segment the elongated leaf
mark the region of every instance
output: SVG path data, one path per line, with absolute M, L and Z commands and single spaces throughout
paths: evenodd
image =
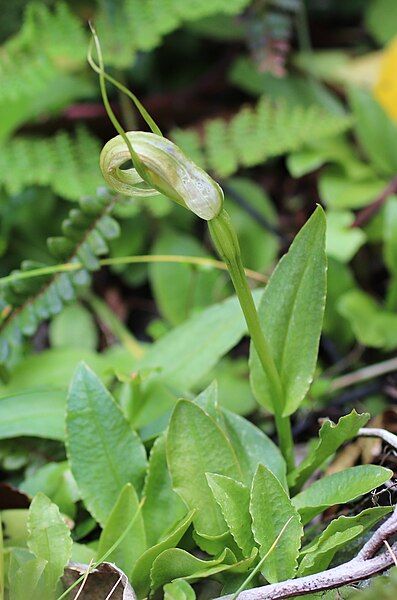
M 390 272 L 395 275 L 397 274 L 397 218 L 397 196 L 394 195 L 389 198 L 386 204 L 385 208 L 383 229 L 384 249 L 384 256 L 385 262 Z
M 189 527 L 192 521 L 194 515 L 194 511 L 192 511 L 180 521 L 170 533 L 170 534 L 156 545 L 149 548 L 140 558 L 137 562 L 133 570 L 131 578 L 133 586 L 138 598 L 142 598 L 146 597 L 150 589 L 150 573 L 154 560 L 163 552 L 168 549 L 173 548 L 177 545 Z
M 260 556 L 264 557 L 268 552 L 287 522 L 291 519 L 278 542 L 263 564 L 261 571 L 267 580 L 271 583 L 285 580 L 294 576 L 297 566 L 297 560 L 303 532 L 299 514 L 279 481 L 269 469 L 260 464 L 254 478 L 251 493 L 250 509 L 253 523 L 252 529 L 255 539 L 260 546 Z
M 383 484 L 393 475 L 391 470 L 372 465 L 363 465 L 349 468 L 331 475 L 322 478 L 292 498 L 292 502 L 301 515 L 304 524 L 308 523 L 312 518 L 330 506 L 349 502 Z
M 196 530 L 193 530 L 192 536 L 197 545 L 202 551 L 211 556 L 216 557 L 227 547 L 236 555 L 240 555 L 241 551 L 235 541 L 228 529 L 224 534 L 214 536 L 203 534 L 198 534 Z
M 146 537 L 144 524 L 137 494 L 132 485 L 128 483 L 123 488 L 107 521 L 99 539 L 97 555 L 99 558 L 105 554 L 123 534 L 130 525 L 129 531 L 111 554 L 106 558 L 107 562 L 112 562 L 129 576 L 137 560 L 143 553 L 146 549 Z
M 170 421 L 167 438 L 167 458 L 174 488 L 190 509 L 196 509 L 194 524 L 198 533 L 215 536 L 221 535 L 227 531 L 227 526 L 218 505 L 213 496 L 206 479 L 206 472 L 221 474 L 240 481 L 242 476 L 235 452 L 226 436 L 213 419 L 194 403 L 182 400 L 176 405 Z
M 148 350 L 140 364 L 141 368 L 159 369 L 160 375 L 181 389 L 190 389 L 202 379 L 230 349 L 236 345 L 246 331 L 246 324 L 236 297 L 232 297 L 224 302 L 211 306 L 165 335 Z M 256 290 L 253 298 L 258 301 L 262 294 L 262 290 Z
M 397 167 L 397 128 L 395 124 L 388 116 L 381 106 L 373 97 L 370 93 L 356 86 L 350 89 L 349 94 L 349 98 L 355 120 L 355 132 L 364 151 L 379 173 L 391 176 L 395 174 Z
M 149 266 L 149 275 L 156 302 L 162 315 L 174 326 L 183 322 L 195 310 L 203 308 L 216 301 L 214 284 L 219 277 L 219 272 L 212 270 L 204 270 L 188 264 L 155 263 Z M 174 230 L 167 230 L 158 237 L 151 252 L 156 255 L 161 255 L 165 254 L 176 255 L 207 256 L 202 247 L 192 236 L 179 233 Z
M 64 416 L 66 400 L 66 394 L 57 390 L 33 390 L 5 396 L 0 399 L 0 439 L 5 439 L 23 436 L 43 437 L 49 439 L 64 440 Z
M 189 583 L 183 580 L 175 580 L 177 581 L 164 585 L 164 600 L 195 600 L 196 595 L 193 589 Z
M 151 572 L 151 587 L 153 592 L 163 585 L 176 579 L 182 578 L 188 581 L 193 579 L 197 579 L 221 572 L 232 564 L 236 562 L 235 557 L 227 547 L 218 558 L 210 560 L 203 560 L 196 557 L 182 549 L 174 548 L 165 551 L 157 557 L 153 564 Z
M 67 425 L 67 451 L 71 469 L 83 499 L 88 509 L 97 521 L 104 526 L 113 507 L 124 485 L 130 482 L 139 493 L 141 491 L 147 463 L 145 450 L 138 436 L 132 429 L 112 397 L 95 374 L 86 365 L 81 364 L 77 369 L 71 385 L 68 398 Z
M 77 487 L 66 460 L 62 462 L 50 462 L 45 464 L 41 467 L 34 471 L 19 485 L 19 489 L 32 497 L 39 492 L 43 492 L 49 499 L 57 505 L 62 513 L 66 514 L 74 519 L 76 512 L 76 503 L 80 498 Z
M 53 590 L 49 589 L 46 579 L 46 568 L 48 564 L 46 560 L 32 557 L 21 564 L 17 565 L 10 560 L 9 576 L 10 600 L 26 600 L 27 589 L 29 592 L 29 600 L 42 600 L 47 596 L 53 594 Z
M 245 557 L 249 557 L 255 545 L 251 527 L 251 516 L 249 511 L 250 493 L 248 488 L 239 482 L 225 476 L 214 474 L 207 474 L 207 479 L 213 494 L 221 509 L 224 518 L 234 539 Z
M 352 289 L 344 294 L 340 299 L 338 303 L 338 311 L 349 323 L 355 334 L 357 340 L 366 346 L 391 350 L 397 347 L 397 316 L 395 311 L 389 311 L 382 308 L 373 297 L 358 289 Z
M 78 364 L 83 361 L 97 373 L 101 378 L 105 378 L 105 374 L 109 369 L 109 365 L 104 354 L 99 354 L 85 349 L 67 348 L 52 348 L 36 354 L 31 354 L 19 362 L 11 371 L 11 379 L 5 388 L 0 387 L 3 395 L 8 395 L 35 390 L 49 390 L 53 389 L 66 391 L 72 378 Z
M 335 554 L 346 542 L 355 538 L 371 527 L 384 516 L 391 512 L 392 507 L 375 507 L 364 510 L 357 515 L 350 517 L 342 516 L 332 521 L 319 537 L 315 540 L 307 547 L 302 549 L 300 553 L 304 555 L 299 567 L 297 575 L 302 576 L 325 570 L 329 565 Z
M 289 484 L 299 488 L 319 466 L 339 448 L 343 444 L 356 436 L 360 428 L 364 426 L 368 422 L 370 415 L 366 413 L 359 415 L 354 409 L 350 414 L 340 418 L 337 424 L 327 419 L 321 427 L 319 434 L 319 440 L 317 444 L 311 448 L 307 456 L 302 462 L 288 477 Z
M 295 411 L 307 393 L 314 374 L 325 304 L 326 284 L 325 227 L 325 218 L 322 210 L 319 206 L 310 219 L 297 235 L 288 252 L 279 262 L 266 287 L 258 309 L 261 326 L 268 342 L 277 368 L 280 374 L 284 395 L 283 415 L 289 415 Z M 251 382 L 254 393 L 258 401 L 272 411 L 272 397 L 268 382 L 254 348 L 251 343 Z
M 148 544 L 149 547 L 157 543 L 165 532 L 186 514 L 187 508 L 180 498 L 173 490 L 166 459 L 166 441 L 165 434 L 157 438 L 151 450 L 149 461 L 148 470 L 144 488 L 143 495 L 146 499 L 142 509 Z
M 227 410 L 223 409 L 222 412 L 224 420 L 224 429 L 234 449 L 243 472 L 245 483 L 250 486 L 254 475 L 259 464 L 266 466 L 277 477 L 284 487 L 286 487 L 286 467 L 284 459 L 279 449 L 268 437 L 265 433 L 246 419 Z
M 194 402 L 216 421 L 221 428 L 225 427 L 224 426 L 224 418 L 219 405 L 218 396 L 218 384 L 216 379 L 211 384 L 198 395 L 194 400 Z
M 54 591 L 58 581 L 63 574 L 64 569 L 70 558 L 72 547 L 72 542 L 69 529 L 60 514 L 58 507 L 54 504 L 43 494 L 39 492 L 32 501 L 29 512 L 28 525 L 29 536 L 28 539 L 28 546 L 38 559 L 46 561 L 45 574 L 46 579 L 49 590 Z
M 82 305 L 77 302 L 64 308 L 61 313 L 55 316 L 51 322 L 49 333 L 51 346 L 60 348 L 65 347 L 83 348 L 89 350 L 95 350 L 98 343 L 98 337 L 97 328 L 93 317 L 89 311 Z

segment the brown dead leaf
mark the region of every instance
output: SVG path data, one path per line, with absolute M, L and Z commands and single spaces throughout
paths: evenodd
M 104 562 L 92 571 L 85 580 L 83 589 L 79 592 L 82 583 L 78 585 L 70 592 L 69 597 L 72 600 L 78 595 L 79 600 L 137 600 L 135 593 L 128 580 L 127 576 L 117 567 L 113 564 Z M 74 563 L 70 563 L 66 570 L 63 579 L 64 586 L 68 587 L 86 573 L 89 565 Z

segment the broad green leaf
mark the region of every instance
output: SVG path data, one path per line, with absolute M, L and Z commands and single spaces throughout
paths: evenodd
M 80 496 L 75 482 L 69 468 L 68 464 L 65 460 L 64 462 L 53 462 L 47 463 L 32 473 L 20 484 L 19 488 L 32 497 L 36 494 L 41 491 L 53 502 L 57 505 L 62 513 L 66 514 L 72 518 L 74 518 L 76 511 L 76 507 L 75 503 L 80 499 Z
M 97 554 L 96 550 L 88 545 L 79 543 L 74 541 L 72 548 L 71 558 L 71 562 L 75 562 L 83 564 L 88 564 L 92 561 L 94 562 L 96 558 Z
M 59 314 L 55 316 L 51 322 L 49 330 L 49 334 L 51 346 L 60 348 L 67 347 L 81 348 L 94 351 L 98 343 L 98 336 L 96 324 L 91 314 L 85 307 L 78 303 L 73 304 L 65 307 Z
M 356 525 L 345 530 L 336 532 L 322 544 L 318 554 L 308 554 L 304 556 L 298 570 L 298 576 L 306 576 L 326 569 L 338 549 L 342 548 L 349 542 L 363 533 L 364 528 L 360 525 Z
M 27 590 L 29 590 L 29 600 L 42 600 L 47 597 L 55 591 L 49 589 L 46 580 L 46 573 L 47 561 L 43 559 L 33 557 L 19 564 L 17 564 L 10 560 L 9 573 L 9 600 L 26 600 L 27 596 Z
M 283 415 L 290 415 L 297 409 L 308 391 L 315 369 L 325 303 L 326 283 L 325 230 L 325 218 L 322 210 L 319 206 L 310 219 L 297 235 L 288 252 L 279 262 L 267 285 L 259 306 L 259 317 L 264 334 L 267 340 L 280 375 L 284 394 Z M 257 400 L 273 413 L 271 390 L 253 345 L 251 343 L 251 382 Z
M 397 347 L 397 317 L 396 313 L 382 309 L 372 297 L 362 291 L 357 289 L 353 289 L 342 296 L 338 303 L 338 310 L 341 315 L 347 319 L 353 330 L 358 341 L 366 346 L 391 350 Z
M 299 566 L 298 575 L 303 576 L 322 571 L 328 567 L 335 554 L 346 542 L 355 538 L 371 527 L 384 516 L 391 512 L 392 507 L 375 507 L 364 510 L 357 515 L 350 517 L 342 516 L 332 521 L 319 537 L 314 540 L 311 544 L 300 551 L 303 558 Z
M 348 265 L 339 262 L 331 258 L 328 260 L 327 279 L 327 297 L 323 327 L 323 332 L 333 340 L 338 346 L 343 348 L 353 342 L 354 336 L 350 325 L 347 320 L 342 318 L 337 309 L 339 299 L 347 292 L 355 287 L 355 283 L 353 275 Z
M 332 257 L 342 262 L 349 262 L 364 243 L 366 239 L 366 235 L 360 228 L 356 227 L 352 228 L 351 226 L 354 221 L 354 214 L 349 211 L 327 211 L 327 254 Z
M 185 390 L 190 389 L 202 379 L 217 363 L 221 357 L 237 344 L 246 331 L 246 324 L 237 298 L 233 297 L 223 302 L 214 305 L 204 310 L 198 315 L 191 317 L 184 323 L 165 335 L 149 349 L 139 365 L 141 369 L 158 369 L 161 377 L 172 383 L 180 389 Z M 255 290 L 254 298 L 257 302 L 262 294 L 262 290 Z
M 326 420 L 321 427 L 319 434 L 319 440 L 317 444 L 311 447 L 308 454 L 299 466 L 291 472 L 288 478 L 289 485 L 300 488 L 315 470 L 323 464 L 325 460 L 331 456 L 343 444 L 356 436 L 360 428 L 365 426 L 371 416 L 367 413 L 359 414 L 354 410 L 349 414 L 340 418 L 336 424 L 330 420 Z
M 182 549 L 174 548 L 165 551 L 157 557 L 153 564 L 151 572 L 151 588 L 153 592 L 165 584 L 177 579 L 182 578 L 188 581 L 209 577 L 211 575 L 221 572 L 229 567 L 236 562 L 234 555 L 227 547 L 219 557 L 211 560 L 203 560 L 196 557 Z
M 173 548 L 177 545 L 191 524 L 194 515 L 194 511 L 190 511 L 175 527 L 170 534 L 154 546 L 148 548 L 136 563 L 131 576 L 131 581 L 134 589 L 139 599 L 146 597 L 150 589 L 150 573 L 154 560 L 163 552 L 168 549 Z
M 252 529 L 255 539 L 260 546 L 260 554 L 262 558 L 267 554 L 285 525 L 291 519 L 276 545 L 264 562 L 261 571 L 267 580 L 271 583 L 285 580 L 293 577 L 298 565 L 297 561 L 303 530 L 298 512 L 291 502 L 285 490 L 271 471 L 260 464 L 254 477 L 251 493 L 250 510 L 253 522 Z
M 173 490 L 166 459 L 166 440 L 165 435 L 161 435 L 156 440 L 150 452 L 148 469 L 143 492 L 145 500 L 142 510 L 148 544 L 149 547 L 154 545 L 160 540 L 164 533 L 185 515 L 187 511 L 186 507 L 180 498 Z
M 397 126 L 388 116 L 381 106 L 372 96 L 369 92 L 358 87 L 352 87 L 349 92 L 349 99 L 355 121 L 355 132 L 359 142 L 364 151 L 379 173 L 389 176 L 394 176 L 397 169 Z
M 215 380 L 196 397 L 194 401 L 202 410 L 215 420 L 222 429 L 224 423 L 224 419 L 219 406 L 218 397 L 218 384 L 216 380 Z
M 0 384 L 0 390 L 3 395 L 9 395 L 21 392 L 44 389 L 66 390 L 79 363 L 84 360 L 103 380 L 108 375 L 109 365 L 104 354 L 99 354 L 85 349 L 67 348 L 54 348 L 35 354 L 31 354 L 19 362 L 11 371 L 11 381 L 3 388 Z M 132 359 L 130 354 L 130 365 Z
M 292 498 L 292 502 L 301 515 L 304 524 L 308 523 L 312 518 L 330 506 L 349 502 L 381 485 L 390 479 L 392 472 L 388 469 L 372 465 L 364 465 L 360 466 L 352 467 L 322 478 Z
M 207 480 L 213 494 L 221 509 L 224 518 L 235 541 L 243 553 L 244 557 L 249 557 L 255 545 L 251 527 L 251 516 L 249 511 L 250 493 L 248 488 L 243 484 L 228 477 L 220 475 L 207 473 Z
M 217 299 L 215 285 L 216 281 L 219 277 L 219 271 L 200 268 L 192 264 L 152 263 L 149 268 L 149 278 L 156 302 L 163 317 L 175 326 L 183 322 L 195 311 L 211 304 Z M 155 255 L 181 255 L 205 257 L 207 254 L 196 240 L 189 235 L 180 233 L 174 230 L 166 230 L 157 238 L 151 253 Z
M 214 536 L 203 534 L 198 534 L 196 530 L 193 530 L 192 536 L 198 547 L 208 555 L 216 557 L 227 547 L 237 556 L 241 555 L 241 551 L 230 532 L 229 529 L 223 534 Z
M 54 591 L 57 583 L 63 574 L 64 569 L 70 558 L 72 547 L 72 542 L 69 529 L 60 514 L 58 507 L 54 504 L 43 494 L 39 493 L 34 498 L 29 509 L 28 528 L 28 547 L 38 559 L 46 561 L 45 574 L 49 589 Z
M 66 422 L 67 430 L 67 451 L 71 470 L 87 508 L 98 522 L 104 526 L 113 507 L 125 483 L 132 483 L 137 492 L 141 491 L 147 463 L 145 450 L 137 434 L 132 430 L 112 396 L 103 385 L 94 372 L 82 363 L 76 371 L 70 387 Z
M 181 580 L 176 580 L 175 582 L 169 583 L 164 586 L 164 600 L 196 600 L 196 595 L 193 589 L 187 581 Z
M 249 380 L 249 368 L 247 358 L 243 356 L 230 358 L 226 355 L 205 378 L 205 383 L 216 380 L 218 388 L 218 400 L 220 406 L 243 416 L 252 414 L 258 406 L 252 392 Z
M 286 467 L 284 459 L 278 447 L 269 439 L 267 435 L 245 418 L 239 416 L 227 410 L 223 409 L 222 411 L 224 423 L 223 427 L 235 451 L 243 473 L 245 483 L 250 486 L 254 475 L 259 464 L 263 464 L 277 477 L 284 487 L 286 487 Z
M 319 178 L 319 191 L 321 199 L 328 208 L 335 210 L 357 209 L 366 206 L 372 202 L 374 198 L 378 196 L 387 184 L 387 180 L 379 178 L 378 174 L 369 172 L 366 178 L 353 179 L 340 168 L 333 165 L 324 169 Z
M 395 10 L 395 4 L 394 0 L 373 0 L 366 6 L 365 17 L 365 23 L 369 31 L 378 43 L 382 46 L 393 39 L 397 32 L 397 14 Z
M 137 560 L 145 551 L 147 547 L 145 529 L 138 497 L 132 485 L 128 483 L 123 488 L 118 498 L 100 535 L 97 553 L 98 559 L 104 555 L 119 539 L 129 526 L 129 531 L 111 554 L 107 557 L 106 561 L 115 563 L 121 570 L 129 576 Z
M 236 455 L 228 439 L 216 422 L 197 405 L 192 402 L 182 400 L 176 405 L 170 421 L 167 438 L 167 458 L 174 489 L 180 496 L 191 510 L 196 509 L 194 524 L 198 533 L 215 536 L 220 535 L 228 530 L 219 507 L 213 496 L 206 479 L 207 472 L 228 476 L 241 481 L 242 475 Z
M 0 398 L 0 439 L 6 439 L 23 436 L 41 437 L 49 439 L 64 440 L 64 418 L 66 399 L 66 393 L 56 390 L 32 390 L 8 395 Z
M 1 511 L 2 522 L 2 526 L 4 537 L 4 542 L 6 539 L 8 545 L 15 547 L 24 547 L 27 545 L 28 531 L 27 526 L 29 514 L 28 509 L 9 509 Z
M 383 228 L 384 250 L 384 256 L 385 262 L 390 272 L 396 276 L 397 274 L 397 196 L 391 196 L 387 201 L 384 211 Z
M 388 310 L 397 310 L 397 196 L 391 196 L 386 203 L 383 215 L 383 242 L 384 240 L 383 248 L 384 260 L 387 267 L 392 276 L 388 286 L 386 300 L 386 306 Z

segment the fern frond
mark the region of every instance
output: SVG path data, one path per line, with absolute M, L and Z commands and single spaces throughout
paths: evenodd
M 87 37 L 80 21 L 75 17 L 64 3 L 57 3 L 53 11 L 41 3 L 34 2 L 27 5 L 23 24 L 21 30 L 0 48 L 0 115 L 5 115 L 0 125 L 0 137 L 4 137 L 24 121 L 36 116 L 45 111 L 56 109 L 67 104 L 74 99 L 85 97 L 92 89 L 89 83 L 76 78 L 75 72 L 82 68 L 86 61 Z M 61 93 L 62 89 L 66 92 L 65 97 Z
M 120 67 L 125 67 L 129 65 L 135 52 L 139 50 L 149 51 L 153 49 L 160 44 L 163 36 L 178 28 L 185 22 L 192 21 L 220 13 L 231 14 L 239 14 L 251 1 L 249 0 L 122 0 L 115 5 L 104 1 L 100 2 L 100 10 L 96 20 L 96 26 L 102 42 L 107 63 Z
M 62 224 L 62 237 L 49 238 L 47 241 L 49 249 L 55 260 L 71 263 L 78 263 L 84 265 L 81 269 L 69 272 L 64 272 L 32 278 L 12 280 L 2 284 L 0 290 L 0 306 L 6 306 L 4 319 L 0 326 L 0 362 L 6 361 L 12 348 L 19 346 L 24 336 L 30 336 L 34 334 L 40 322 L 60 312 L 65 304 L 75 299 L 78 290 L 90 282 L 90 273 L 99 268 L 98 257 L 108 253 L 108 242 L 119 235 L 119 225 L 110 215 L 116 198 L 105 193 L 81 201 L 79 209 L 71 209 L 69 216 Z M 23 261 L 20 272 L 47 266 L 31 261 Z
M 230 176 L 241 167 L 252 167 L 274 157 L 294 151 L 304 146 L 313 139 L 318 140 L 339 134 L 350 126 L 352 120 L 346 116 L 332 114 L 315 105 L 307 107 L 271 103 L 263 96 L 255 108 L 244 107 L 229 121 L 215 119 L 205 123 L 203 136 L 194 131 L 174 130 L 171 134 L 172 139 L 189 155 L 193 151 L 201 166 L 212 171 L 220 177 Z
M 25 14 L 24 22 L 19 33 L 3 45 L 0 50 L 0 101 L 13 100 L 21 95 L 28 97 L 35 96 L 50 80 L 55 79 L 60 73 L 68 73 L 74 71 L 85 63 L 86 57 L 87 39 L 80 21 L 73 15 L 65 4 L 58 3 L 53 11 L 41 3 L 34 3 L 28 4 Z
M 93 194 L 99 186 L 103 185 L 103 181 L 98 164 L 98 157 L 101 149 L 100 144 L 86 129 L 78 128 L 75 136 L 62 131 L 49 138 L 17 137 L 4 144 L 0 149 L 0 187 L 4 187 L 7 193 L 12 195 L 20 192 L 23 188 L 34 185 L 49 186 L 59 195 L 67 199 L 76 200 L 83 196 Z

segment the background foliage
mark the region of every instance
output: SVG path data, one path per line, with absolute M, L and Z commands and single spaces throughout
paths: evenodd
M 225 188 L 226 206 L 239 234 L 245 266 L 255 271 L 252 288 L 264 282 L 318 202 L 324 206 L 327 219 L 327 302 L 314 381 L 306 394 L 314 367 L 315 351 L 301 387 L 288 399 L 293 411 L 303 400 L 293 421 L 295 440 L 309 447 L 303 464 L 289 475 L 289 486 L 296 491 L 320 466 L 324 471 L 338 447 L 352 439 L 363 424 L 353 412 L 338 423 L 341 443 L 328 442 L 326 427 L 321 428 L 319 446 L 311 445 L 320 415 L 336 420 L 351 410 L 370 411 L 377 425 L 395 428 L 395 350 L 397 346 L 397 45 L 397 18 L 393 0 L 304 1 L 296 0 L 126 0 L 32 1 L 1 3 L 0 41 L 0 477 L 34 499 L 30 509 L 0 498 L 7 547 L 19 549 L 5 558 L 15 600 L 24 597 L 26 581 L 38 580 L 36 595 L 52 594 L 70 556 L 84 564 L 107 553 L 138 509 L 143 489 L 148 499 L 128 535 L 137 542 L 132 553 L 127 539 L 111 557 L 128 574 L 140 596 L 164 585 L 165 598 L 194 598 L 191 583 L 211 575 L 226 592 L 236 590 L 257 558 L 266 554 L 266 527 L 257 508 L 262 486 L 270 489 L 294 525 L 283 552 L 285 573 L 278 573 L 279 554 L 262 571 L 268 582 L 293 575 L 297 566 L 303 509 L 290 501 L 278 480 L 286 477 L 269 437 L 274 431 L 269 413 L 255 402 L 261 382 L 253 355 L 250 387 L 246 328 L 226 273 L 211 264 L 214 252 L 201 222 L 165 198 L 125 200 L 105 188 L 97 160 L 103 143 L 114 135 L 100 100 L 96 76 L 87 65 L 88 19 L 96 24 L 109 72 L 136 92 L 165 133 Z M 196 404 L 178 405 L 170 427 L 200 419 L 214 447 L 224 447 L 224 464 L 198 466 L 207 496 L 191 499 L 196 490 L 184 489 L 181 500 L 171 488 L 163 433 L 179 397 L 192 399 L 202 391 Z M 361 535 L 387 512 L 380 506 L 329 532 L 324 521 L 317 542 L 300 550 L 298 574 L 307 574 L 328 566 L 344 543 Z M 230 466 L 234 427 L 268 449 L 273 463 L 256 472 L 251 500 L 247 496 L 255 470 L 242 451 L 242 464 Z M 76 423 L 75 412 L 84 392 L 69 395 L 66 446 L 63 422 L 67 390 L 80 360 L 92 367 L 84 384 L 81 366 L 72 385 L 92 387 L 95 402 L 84 423 Z M 144 129 L 140 117 L 122 95 L 109 87 L 112 105 L 126 129 Z M 237 532 L 233 507 L 224 504 L 224 491 L 238 503 L 250 502 L 253 527 Z M 374 461 L 394 467 L 393 459 L 357 446 L 347 454 L 347 466 Z M 175 454 L 168 462 L 174 481 L 188 467 L 179 464 L 183 441 L 174 436 Z M 106 462 L 108 439 L 122 437 L 112 477 Z M 90 455 L 79 432 L 92 429 L 88 439 L 106 438 L 100 454 Z M 41 536 L 43 514 L 47 516 L 55 549 L 48 557 Z M 276 287 L 260 302 L 265 323 L 267 301 L 279 305 Z M 394 575 L 373 588 L 393 595 Z M 202 501 L 212 519 L 185 510 Z M 342 376 L 371 365 L 376 367 L 354 380 Z M 157 258 L 166 255 L 194 257 L 178 263 Z M 197 546 L 209 556 L 189 558 L 184 555 Z M 138 457 L 133 473 L 124 459 L 129 452 Z M 59 511 L 75 522 L 71 538 Z M 164 576 L 171 565 L 184 565 L 172 578 Z M 373 489 L 371 482 L 341 504 Z M 111 429 L 99 432 L 96 413 Z M 294 361 L 287 357 L 285 370 L 292 374 Z M 107 474 L 97 490 L 93 467 L 98 479 Z M 204 454 L 195 446 L 182 452 Z M 217 391 L 206 387 L 217 377 Z M 263 292 L 253 292 L 258 303 Z

